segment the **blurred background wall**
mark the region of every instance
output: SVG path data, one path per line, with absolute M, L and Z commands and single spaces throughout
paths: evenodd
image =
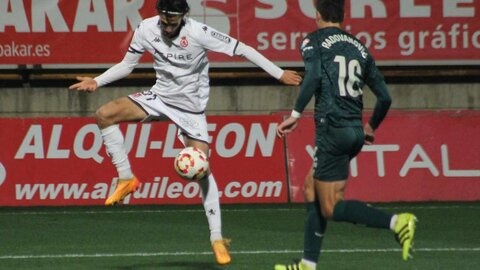
M 148 90 L 154 82 L 154 74 L 147 73 L 140 76 L 135 74 L 110 86 L 100 88 L 94 93 L 80 93 L 68 90 L 68 86 L 74 82 L 75 73 L 60 76 L 50 74 L 37 76 L 25 81 L 18 77 L 8 79 L 4 73 L 3 87 L 0 87 L 0 117 L 58 117 L 91 116 L 99 106 L 115 98 L 139 91 Z M 429 71 L 430 76 L 422 75 L 422 71 L 417 72 L 421 75 L 395 76 L 390 74 L 402 74 L 398 71 L 384 71 L 393 100 L 392 109 L 407 110 L 445 110 L 480 109 L 480 75 L 474 70 L 467 71 L 466 75 L 456 76 L 456 69 L 437 71 Z M 211 93 L 207 111 L 211 115 L 254 114 L 268 114 L 279 111 L 288 111 L 292 109 L 299 88 L 281 85 L 262 71 L 256 70 L 229 72 L 212 70 Z M 372 109 L 375 101 L 373 94 L 366 89 L 364 97 L 365 110 Z M 313 109 L 312 102 L 307 109 Z

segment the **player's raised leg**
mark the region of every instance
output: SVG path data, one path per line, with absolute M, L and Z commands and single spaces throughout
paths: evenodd
M 119 128 L 118 123 L 126 121 L 137 121 L 145 118 L 147 114 L 127 97 L 122 97 L 106 104 L 100 107 L 96 113 L 96 120 L 101 132 L 102 136 L 107 152 L 118 172 L 118 181 L 114 193 L 109 196 L 105 202 L 105 205 L 113 205 L 121 203 L 124 198 L 138 188 L 140 182 L 133 174 L 125 147 L 123 135 Z
M 322 214 L 328 218 L 337 221 L 348 222 L 354 224 L 364 225 L 375 228 L 390 229 L 396 234 L 396 238 L 402 247 L 402 257 L 405 261 L 411 258 L 411 250 L 413 246 L 413 240 L 417 218 L 412 214 L 406 213 L 395 215 L 383 211 L 363 202 L 354 200 L 343 200 L 343 193 L 344 183 L 340 182 L 332 182 L 316 181 L 316 188 L 323 200 L 321 202 Z M 325 208 L 322 203 L 327 206 Z
M 411 252 L 413 248 L 413 241 L 415 233 L 417 218 L 413 214 L 409 213 L 404 213 L 393 216 L 395 220 L 394 223 L 393 230 L 395 233 L 395 237 L 396 239 L 402 247 L 402 256 L 403 260 L 407 261 L 408 259 L 413 258 Z

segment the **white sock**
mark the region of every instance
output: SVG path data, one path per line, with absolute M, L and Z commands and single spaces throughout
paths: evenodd
M 390 228 L 393 232 L 394 230 L 395 224 L 397 220 L 398 216 L 399 215 L 393 215 L 390 222 Z
M 316 262 L 312 262 L 303 258 L 302 257 L 301 263 L 303 263 L 303 264 L 311 269 L 316 269 L 316 264 L 317 264 Z
M 219 194 L 217 185 L 215 180 L 212 174 L 209 174 L 208 179 L 204 179 L 201 184 L 202 194 L 202 200 L 208 222 L 210 231 L 210 240 L 213 244 L 214 241 L 223 239 L 221 231 L 221 215 L 219 199 Z
M 101 130 L 102 137 L 108 154 L 111 158 L 112 162 L 116 168 L 118 173 L 119 179 L 130 179 L 134 177 L 128 158 L 125 148 L 124 143 L 124 138 L 122 133 L 120 130 L 118 125 L 113 125 Z

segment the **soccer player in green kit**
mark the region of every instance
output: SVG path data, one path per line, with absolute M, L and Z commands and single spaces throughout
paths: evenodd
M 277 136 L 282 137 L 291 132 L 297 127 L 297 122 L 310 99 L 315 95 L 315 109 L 314 113 L 315 129 L 315 144 L 316 148 L 313 167 L 305 181 L 304 188 L 307 211 L 304 235 L 304 250 L 302 260 L 291 264 L 275 264 L 275 270 L 314 270 L 319 257 L 324 233 L 326 229 L 327 220 L 340 221 L 363 225 L 376 228 L 391 229 L 402 247 L 402 259 L 409 260 L 417 217 L 409 213 L 391 214 L 372 207 L 363 202 L 344 199 L 344 191 L 348 175 L 349 161 L 360 152 L 364 144 L 372 144 L 374 140 L 374 132 L 387 114 L 391 101 L 384 79 L 367 49 L 358 39 L 340 28 L 344 17 L 344 0 L 318 0 L 316 4 L 316 19 L 319 29 L 305 37 L 301 46 L 301 51 L 305 65 L 305 76 L 292 114 L 277 127 Z M 362 124 L 363 96 L 362 88 L 366 83 L 377 98 L 372 116 L 366 124 Z

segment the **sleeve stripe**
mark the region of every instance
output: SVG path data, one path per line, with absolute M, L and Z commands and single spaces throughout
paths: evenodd
M 141 51 L 136 50 L 130 46 L 128 50 L 128 52 L 132 53 L 143 54 L 143 52 Z
M 233 53 L 233 55 L 236 55 L 236 51 L 239 43 L 238 39 L 237 41 L 234 48 Z

